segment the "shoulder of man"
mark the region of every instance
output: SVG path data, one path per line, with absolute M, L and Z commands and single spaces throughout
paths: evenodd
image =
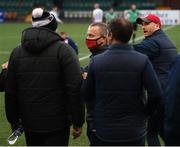
M 77 58 L 77 56 L 71 46 L 66 43 L 61 41 L 57 41 L 55 45 L 57 46 L 55 47 L 57 50 L 57 54 L 58 58 L 64 59 L 67 58 L 65 59 L 69 58 L 73 59 Z
M 21 49 L 22 51 L 22 47 L 23 46 L 19 45 L 13 49 L 11 53 L 11 56 L 13 56 L 13 58 L 18 58 L 20 55 Z

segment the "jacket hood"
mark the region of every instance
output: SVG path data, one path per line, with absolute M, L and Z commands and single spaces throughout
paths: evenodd
M 49 45 L 53 44 L 54 42 L 62 40 L 60 36 L 54 32 L 48 29 L 39 27 L 37 28 L 31 28 L 25 29 L 22 33 L 21 43 L 23 48 L 29 52 L 32 53 L 39 53 L 46 49 Z

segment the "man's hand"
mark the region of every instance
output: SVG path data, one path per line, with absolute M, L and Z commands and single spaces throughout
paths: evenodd
M 11 124 L 10 123 L 12 132 L 14 132 L 19 126 L 19 124 Z
M 82 128 L 80 127 L 73 127 L 73 132 L 72 136 L 73 134 L 73 139 L 74 139 L 78 138 L 81 134 L 82 132 Z
M 2 65 L 2 69 L 7 69 L 8 67 L 8 62 L 7 62 L 3 64 Z
M 86 80 L 88 73 L 87 72 L 83 72 L 82 76 L 84 80 Z

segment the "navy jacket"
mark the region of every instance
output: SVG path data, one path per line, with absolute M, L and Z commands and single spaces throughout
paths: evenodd
M 75 52 L 78 56 L 79 51 L 78 47 L 74 41 L 69 37 L 68 36 L 65 40 L 65 42 L 69 44 Z
M 110 142 L 116 142 L 133 141 L 141 138 L 146 135 L 146 128 L 147 114 L 151 115 L 156 109 L 161 97 L 161 92 L 160 85 L 158 81 L 155 73 L 150 62 L 146 56 L 133 50 L 130 46 L 126 45 L 112 45 L 110 49 L 101 54 L 94 57 L 89 67 L 88 75 L 87 79 L 86 96 L 86 102 L 95 101 L 94 110 L 93 114 L 95 122 L 95 127 L 97 135 L 100 139 Z M 144 89 L 147 89 L 148 95 L 148 99 L 145 98 Z
M 159 29 L 150 36 L 146 37 L 141 43 L 134 45 L 134 49 L 137 51 L 142 53 L 148 56 L 157 74 L 161 84 L 163 90 L 165 90 L 166 89 L 168 72 L 171 66 L 177 55 L 177 51 L 175 45 L 161 29 Z
M 180 54 L 176 59 L 169 73 L 169 80 L 167 90 L 167 103 L 165 111 L 165 126 L 165 139 L 166 145 L 171 145 L 169 146 L 176 145 L 180 145 L 180 138 L 179 140 L 180 132 L 180 116 L 179 118 L 180 110 Z

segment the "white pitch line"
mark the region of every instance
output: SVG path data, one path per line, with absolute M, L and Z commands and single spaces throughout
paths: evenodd
M 11 53 L 8 51 L 0 51 L 0 54 L 6 54 L 4 55 L 9 54 Z
M 21 37 L 19 36 L 0 36 L 0 39 L 4 40 L 5 39 L 19 39 Z
M 85 59 L 89 58 L 90 54 L 89 55 L 79 58 L 79 61 L 85 60 Z

